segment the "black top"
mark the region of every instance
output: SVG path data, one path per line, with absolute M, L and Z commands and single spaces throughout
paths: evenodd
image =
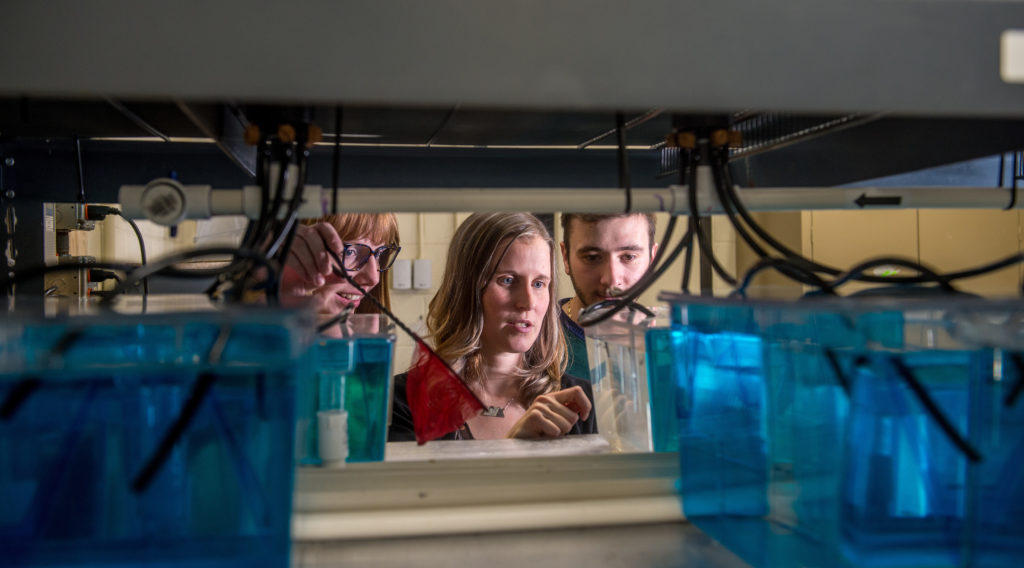
M 394 392 L 392 408 L 392 421 L 388 431 L 388 441 L 415 441 L 411 408 L 408 402 L 406 390 L 407 372 L 394 376 Z M 591 404 L 592 410 L 587 420 L 577 421 L 566 435 L 597 434 L 596 413 L 591 385 L 588 381 L 566 374 L 561 377 L 561 390 L 577 386 L 582 388 Z M 440 440 L 474 439 L 465 422 L 459 429 L 436 439 Z

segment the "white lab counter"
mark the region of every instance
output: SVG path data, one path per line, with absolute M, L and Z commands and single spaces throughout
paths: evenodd
M 483 566 L 490 568 L 508 568 L 564 566 L 623 568 L 639 568 L 671 566 L 701 568 L 737 568 L 749 565 L 688 522 L 679 522 L 535 531 L 513 531 L 496 533 L 447 535 L 428 537 L 321 542 L 296 542 L 293 551 L 293 567 L 310 568 L 353 566 L 408 568 L 416 567 Z
M 292 534 L 294 566 L 372 565 L 377 566 L 433 566 L 485 564 L 499 566 L 572 564 L 590 566 L 746 566 L 740 559 L 685 521 L 675 486 L 678 475 L 678 455 L 669 453 L 612 454 L 600 436 L 583 436 L 554 442 L 525 442 L 505 439 L 494 442 L 405 443 L 388 445 L 386 462 L 353 464 L 341 469 L 301 468 L 297 475 Z

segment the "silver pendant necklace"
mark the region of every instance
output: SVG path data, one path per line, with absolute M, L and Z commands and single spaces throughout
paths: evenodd
M 505 416 L 504 411 L 510 405 L 514 398 L 510 398 L 503 407 L 492 406 L 488 406 L 485 410 L 482 411 L 481 416 L 501 418 Z

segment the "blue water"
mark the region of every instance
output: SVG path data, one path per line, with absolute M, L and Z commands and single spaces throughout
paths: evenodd
M 1024 353 L 999 352 L 984 343 L 1001 333 L 1008 339 L 1019 333 L 1004 318 L 966 312 L 961 329 L 958 314 L 935 307 L 906 316 L 899 310 L 841 312 L 798 305 L 721 305 L 675 306 L 677 328 L 686 338 L 674 345 L 679 381 L 681 493 L 684 513 L 698 526 L 755 566 L 1003 567 L 1024 566 L 1024 395 L 1013 405 L 1007 399 L 1024 373 Z M 949 423 L 944 429 L 907 378 L 915 378 L 925 396 Z M 956 432 L 982 459 L 973 462 L 948 431 Z
M 251 321 L 232 324 L 220 361 L 208 361 L 211 345 L 222 329 L 216 314 L 183 320 L 89 326 L 56 358 L 50 348 L 68 332 L 67 326 L 41 326 L 2 337 L 7 349 L 16 344 L 25 356 L 21 370 L 7 368 L 0 378 L 0 404 L 7 402 L 11 413 L 0 424 L 0 565 L 284 566 L 288 562 L 293 476 L 294 381 L 300 367 L 294 359 L 298 351 L 287 327 Z M 200 375 L 210 379 L 205 397 L 196 397 L 195 411 L 146 487 L 133 487 L 200 382 Z
M 299 398 L 300 433 L 306 432 L 300 441 L 299 464 L 320 465 L 316 411 L 344 409 L 347 413 L 348 462 L 383 461 L 385 453 L 388 410 L 392 372 L 393 337 L 382 336 L 347 339 L 320 339 L 314 347 L 314 372 L 308 382 L 300 383 Z

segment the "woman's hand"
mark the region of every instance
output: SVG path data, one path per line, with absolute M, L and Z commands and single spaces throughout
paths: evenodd
M 325 277 L 332 273 L 332 260 L 328 251 L 341 255 L 345 244 L 333 226 L 326 223 L 321 222 L 313 225 L 298 225 L 292 244 L 286 259 L 286 266 L 292 268 L 299 279 L 312 288 L 323 286 L 326 281 Z
M 537 438 L 558 437 L 566 435 L 577 421 L 587 419 L 592 409 L 592 405 L 581 387 L 575 386 L 571 388 L 539 396 L 505 435 L 509 438 Z
M 318 223 L 314 225 L 298 225 L 297 229 L 282 272 L 280 294 L 283 305 L 290 306 L 305 301 L 300 299 L 313 295 L 316 290 L 326 284 L 326 276 L 332 274 L 332 261 L 327 251 L 331 250 L 338 252 L 344 248 L 344 244 L 334 227 L 326 223 Z

